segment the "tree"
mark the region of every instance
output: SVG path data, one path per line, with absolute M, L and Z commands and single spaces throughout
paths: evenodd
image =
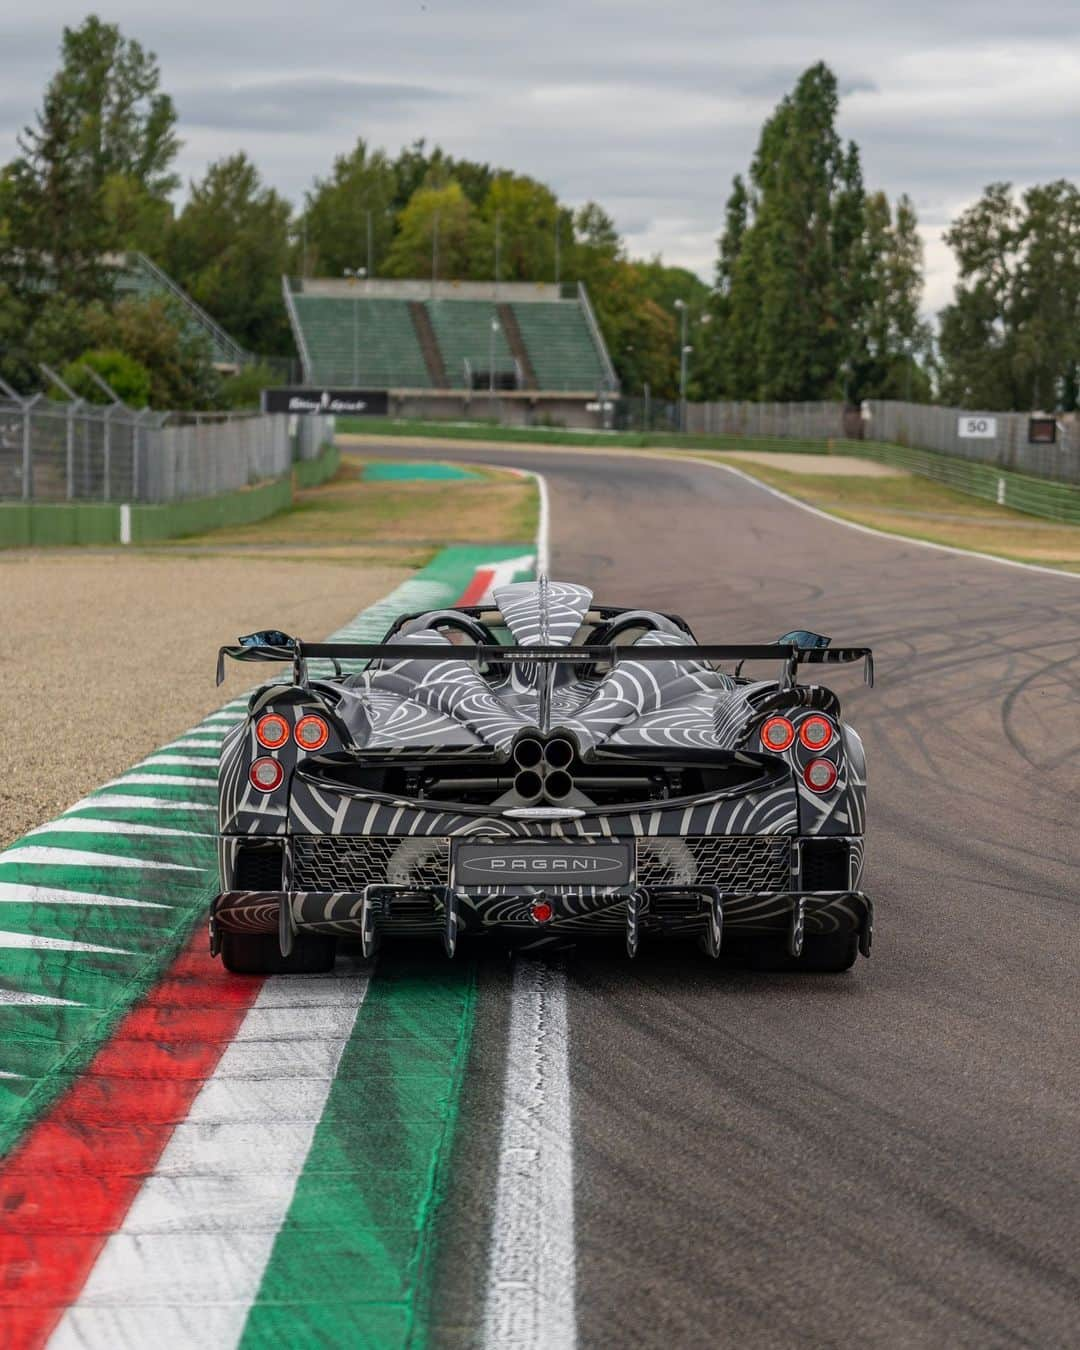
M 457 279 L 470 276 L 475 265 L 481 231 L 475 210 L 456 181 L 452 181 L 444 187 L 422 187 L 416 190 L 399 218 L 398 231 L 386 259 L 383 270 L 386 275 L 405 278 L 435 275 L 437 279 Z
M 288 352 L 290 340 L 281 293 L 281 276 L 287 271 L 290 257 L 290 207 L 274 190 L 263 185 L 257 170 L 243 152 L 212 163 L 201 182 L 191 184 L 189 199 L 171 230 L 166 254 L 168 269 L 181 286 L 245 347 L 262 352 Z
M 376 275 L 388 251 L 394 230 L 393 210 L 397 188 L 397 174 L 383 150 L 370 151 L 362 138 L 350 153 L 335 158 L 329 179 L 317 180 L 308 198 L 302 221 L 300 271 L 305 275 L 318 274 L 341 276 L 345 268 L 367 267 L 371 275 Z M 369 215 L 371 249 L 369 254 Z
M 492 182 L 483 204 L 482 217 L 486 230 L 486 253 L 472 273 L 476 276 L 495 277 L 501 281 L 520 281 L 533 282 L 554 279 L 555 228 L 560 214 L 555 194 L 546 186 L 527 176 L 501 172 Z M 496 242 L 499 256 L 495 257 Z
M 979 201 L 961 215 L 945 236 L 956 256 L 960 275 L 953 301 L 941 314 L 942 397 L 961 406 L 991 409 L 1075 408 L 1077 401 L 1077 373 L 1080 366 L 1080 189 L 1065 180 L 1030 188 L 1017 203 L 1009 183 L 990 184 Z
M 220 378 L 214 369 L 208 339 L 201 331 L 189 325 L 183 312 L 163 298 L 155 297 L 146 300 L 126 299 L 111 307 L 96 303 L 86 310 L 83 322 L 88 347 L 119 350 L 147 369 L 151 375 L 150 406 L 159 409 L 202 409 L 215 407 L 219 394 Z
M 2 213 L 6 218 L 7 246 L 0 254 L 0 276 L 27 306 L 32 324 L 53 289 L 77 304 L 110 297 L 113 275 L 103 256 L 110 250 L 144 243 L 168 216 L 167 196 L 178 183 L 170 167 L 178 149 L 172 101 L 160 91 L 157 60 L 136 42 L 123 37 L 118 28 L 91 15 L 80 27 L 63 29 L 60 68 L 50 81 L 34 123 L 19 136 L 20 154 L 2 171 Z

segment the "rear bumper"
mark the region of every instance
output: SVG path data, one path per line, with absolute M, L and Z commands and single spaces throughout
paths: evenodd
M 369 885 L 358 891 L 225 891 L 214 900 L 210 917 L 211 947 L 215 951 L 222 932 L 278 934 L 284 954 L 290 951 L 294 934 L 306 932 L 360 939 L 366 953 L 374 950 L 381 935 L 440 936 L 451 956 L 461 932 L 497 932 L 509 938 L 573 937 L 591 935 L 623 936 L 632 955 L 643 935 L 701 937 L 712 954 L 719 955 L 724 933 L 750 938 L 787 934 L 790 951 L 798 955 L 804 935 L 857 934 L 862 954 L 869 956 L 873 929 L 873 904 L 863 891 L 725 891 L 713 886 L 638 887 L 596 895 L 557 890 L 477 895 L 446 887 L 420 888 L 390 885 Z M 532 911 L 540 899 L 551 911 L 550 917 L 539 922 Z

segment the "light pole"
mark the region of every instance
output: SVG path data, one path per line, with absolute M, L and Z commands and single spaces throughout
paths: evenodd
M 680 313 L 680 364 L 679 387 L 679 432 L 685 432 L 687 359 L 691 349 L 687 344 L 688 307 L 686 301 L 677 298 L 674 303 L 675 307 Z
M 344 268 L 344 275 L 351 281 L 353 288 L 353 384 L 355 390 L 359 385 L 359 368 L 358 345 L 359 334 L 358 311 L 358 294 L 355 288 L 357 282 L 367 277 L 367 268 Z
M 489 348 L 489 398 L 493 405 L 495 389 L 495 352 L 496 336 L 499 330 L 499 324 L 497 318 L 493 316 L 491 322 Z

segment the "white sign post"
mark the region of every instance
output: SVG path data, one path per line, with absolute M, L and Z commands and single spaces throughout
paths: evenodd
M 964 439 L 994 439 L 997 435 L 997 421 L 996 417 L 971 416 L 960 416 L 958 420 L 958 437 Z

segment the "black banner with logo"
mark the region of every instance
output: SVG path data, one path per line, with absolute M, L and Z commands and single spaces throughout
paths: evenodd
M 373 391 L 339 389 L 296 388 L 272 388 L 262 390 L 262 411 L 270 413 L 342 415 L 353 416 L 387 416 L 389 408 L 389 397 L 387 390 Z

